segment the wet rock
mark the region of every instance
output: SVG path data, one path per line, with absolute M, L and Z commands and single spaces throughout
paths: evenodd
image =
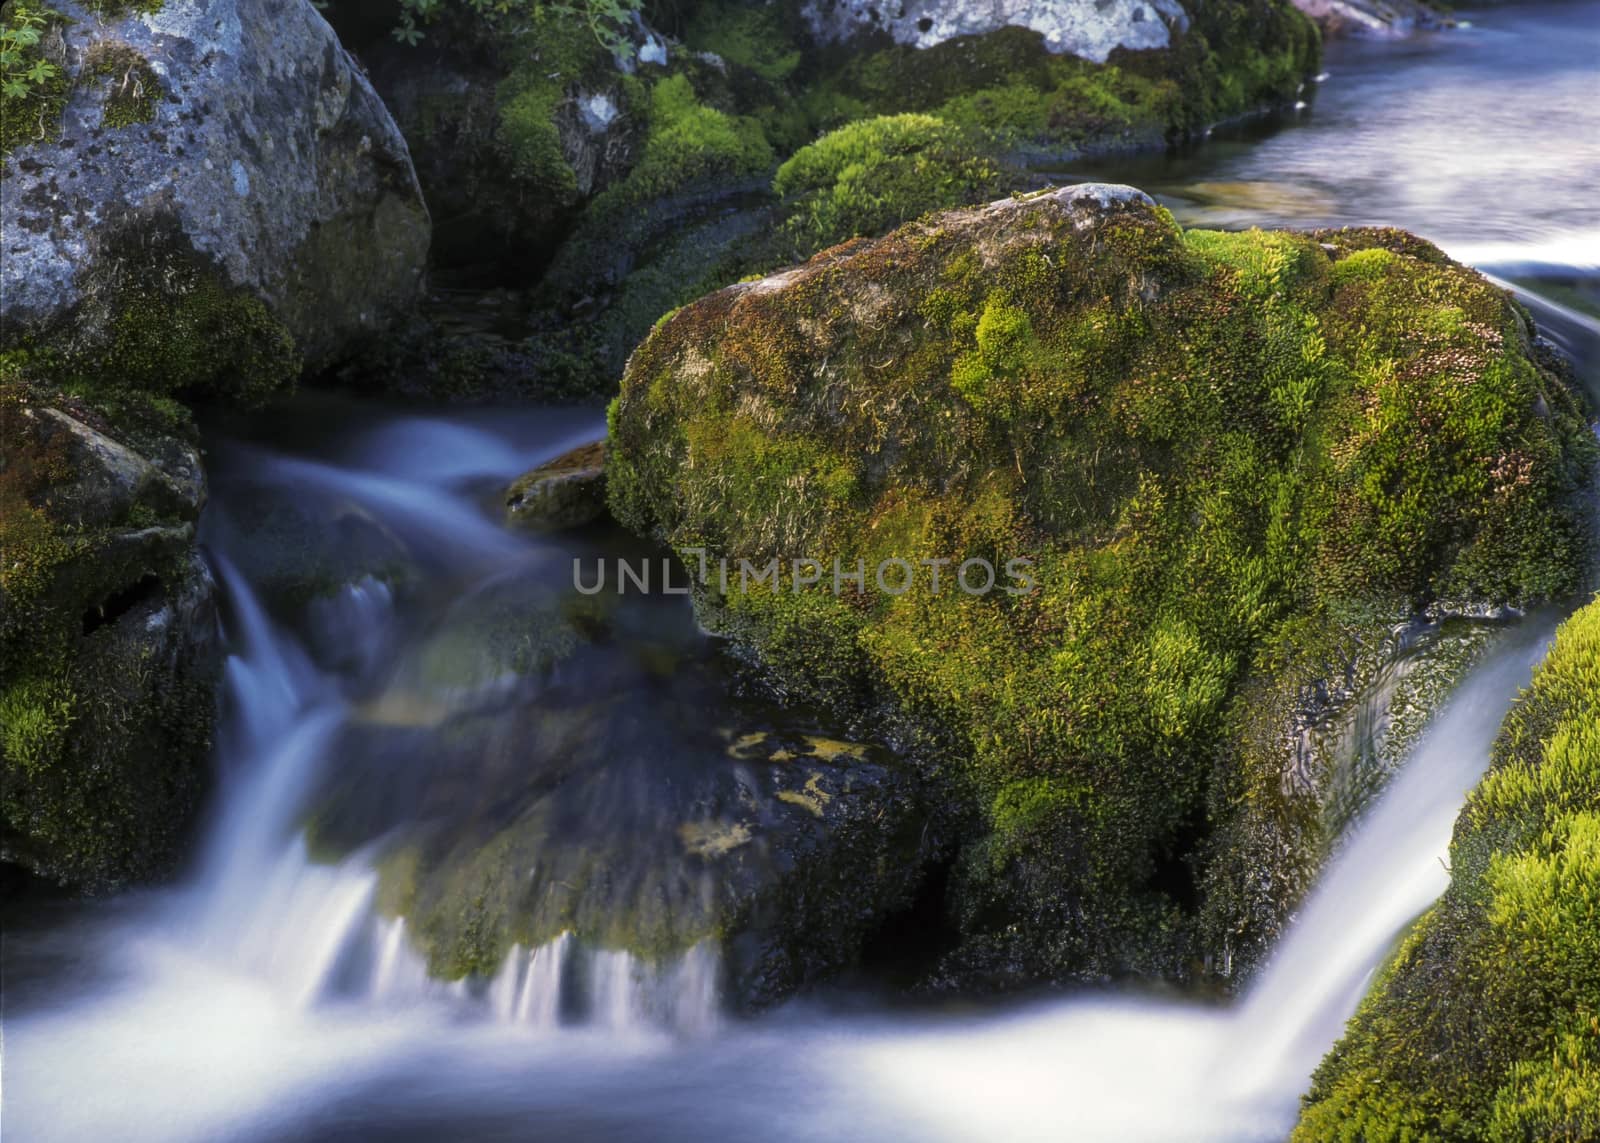
M 133 6 L 122 16 L 104 18 L 84 5 L 63 2 L 49 42 L 59 44 L 64 101 L 41 112 L 37 134 L 10 139 L 0 227 L 5 235 L 0 316 L 8 345 L 23 337 L 61 350 L 77 374 L 114 371 L 120 385 L 166 391 L 212 388 L 256 394 L 292 380 L 302 364 L 319 369 L 386 327 L 418 297 L 429 240 L 429 222 L 402 137 L 361 71 L 307 0 L 197 0 L 193 3 Z
M 279 613 L 292 613 L 315 599 L 327 599 L 343 588 L 369 578 L 397 588 L 410 580 L 415 560 L 404 541 L 386 524 L 350 498 L 294 481 L 246 475 L 226 467 L 216 476 L 219 495 L 207 518 L 207 540 L 230 552 L 263 600 Z
M 602 440 L 572 450 L 526 474 L 513 483 L 506 493 L 506 519 L 512 526 L 544 531 L 572 528 L 595 522 L 606 515 L 605 480 L 605 446 Z
M 1454 22 L 1445 9 L 1428 3 L 1424 0 L 1295 0 L 1296 6 L 1319 25 L 1325 35 L 1400 36 L 1421 29 L 1453 26 Z
M 4 780 L 0 858 L 80 889 L 98 890 L 159 875 L 172 866 L 205 789 L 215 684 L 220 666 L 214 580 L 193 547 L 194 523 L 205 495 L 198 455 L 184 421 L 149 426 L 139 433 L 116 429 L 93 407 L 60 397 L 44 400 L 10 385 L 0 390 L 0 437 L 6 444 L 0 467 L 0 770 Z
M 490 979 L 514 948 L 539 948 L 566 933 L 586 949 L 626 951 L 643 964 L 665 966 L 695 948 L 720 961 L 725 995 L 735 1009 L 761 1008 L 857 962 L 871 932 L 910 902 L 941 837 L 929 825 L 909 767 L 879 746 L 836 738 L 802 710 L 779 711 L 730 692 L 722 664 L 676 607 L 677 622 L 661 622 L 661 600 L 628 605 L 500 585 L 452 617 L 399 666 L 389 691 L 364 707 L 340 747 L 341 766 L 314 800 L 308 833 L 315 852 L 330 858 L 376 851 L 381 910 L 406 918 L 406 931 L 436 977 Z

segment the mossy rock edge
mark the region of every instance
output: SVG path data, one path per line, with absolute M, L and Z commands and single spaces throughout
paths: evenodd
M 1600 603 L 1592 603 L 1563 624 L 1547 657 L 1504 723 L 1493 747 L 1490 770 L 1458 817 L 1450 853 L 1451 886 L 1399 945 L 1341 1039 L 1316 1072 L 1293 1138 L 1296 1143 L 1327 1141 L 1574 1140 L 1600 1138 L 1600 812 Z

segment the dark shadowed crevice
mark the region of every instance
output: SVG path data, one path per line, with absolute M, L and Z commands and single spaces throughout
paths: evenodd
M 163 589 L 160 578 L 152 573 L 147 573 L 134 583 L 114 593 L 99 604 L 85 611 L 82 618 L 82 635 L 87 636 L 102 627 L 115 622 L 122 616 L 145 602 L 157 599 L 161 596 Z

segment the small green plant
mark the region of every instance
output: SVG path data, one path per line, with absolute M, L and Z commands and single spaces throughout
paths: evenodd
M 64 47 L 56 30 L 65 19 L 61 14 L 32 0 L 15 0 L 0 7 L 0 159 L 18 146 L 55 137 L 71 82 L 64 69 Z
M 55 13 L 28 3 L 19 2 L 12 5 L 4 21 L 0 23 L 0 88 L 7 100 L 24 100 L 46 85 L 59 74 L 61 68 L 45 57 L 40 45 Z
M 410 45 L 418 43 L 424 36 L 423 27 L 445 13 L 450 7 L 463 8 L 472 16 L 495 23 L 507 22 L 543 11 L 558 16 L 573 16 L 585 22 L 599 42 L 612 54 L 624 58 L 631 57 L 633 48 L 626 32 L 642 6 L 643 0 L 402 0 L 399 21 L 391 33 L 397 41 Z

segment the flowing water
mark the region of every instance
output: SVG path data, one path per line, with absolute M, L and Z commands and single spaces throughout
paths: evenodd
M 313 862 L 302 829 L 307 803 L 352 763 L 352 742 L 377 727 L 422 735 L 462 705 L 529 702 L 519 683 L 489 662 L 429 674 L 428 640 L 507 586 L 562 576 L 580 541 L 532 540 L 504 532 L 493 515 L 493 492 L 512 476 L 600 430 L 598 414 L 534 412 L 425 418 L 366 410 L 356 432 L 311 413 L 292 448 L 214 441 L 219 491 L 204 533 L 226 600 L 227 661 L 215 820 L 183 887 L 81 906 L 42 903 L 7 919 L 3 1123 L 18 1140 L 219 1140 L 690 1140 L 761 1133 L 766 1139 L 1245 1140 L 1282 1138 L 1314 1064 L 1332 1042 L 1395 935 L 1442 890 L 1451 821 L 1485 765 L 1496 725 L 1542 653 L 1558 617 L 1532 616 L 1504 636 L 1431 726 L 1389 789 L 1353 831 L 1252 991 L 1229 1006 L 1125 993 L 1031 1003 L 997 1012 L 905 1012 L 847 995 L 802 1000 L 754 1021 L 723 1016 L 716 954 L 706 945 L 659 966 L 565 936 L 512 952 L 493 978 L 446 986 L 429 977 L 402 919 L 383 910 L 370 847 Z M 1144 184 L 1187 219 L 1219 225 L 1389 223 L 1414 229 L 1524 289 L 1544 328 L 1593 378 L 1600 330 L 1591 314 L 1600 252 L 1591 194 L 1600 181 L 1600 4 L 1510 7 L 1470 16 L 1472 27 L 1399 45 L 1336 45 L 1310 108 L 1181 154 L 1070 173 Z M 287 623 L 262 552 L 247 552 L 227 526 L 230 500 L 264 484 L 328 506 L 328 535 L 406 553 L 406 603 L 383 576 L 358 576 Z M 632 615 L 636 640 L 698 664 L 707 648 L 681 605 Z M 662 694 L 626 672 L 610 676 L 663 725 L 717 693 L 714 679 L 685 695 Z

